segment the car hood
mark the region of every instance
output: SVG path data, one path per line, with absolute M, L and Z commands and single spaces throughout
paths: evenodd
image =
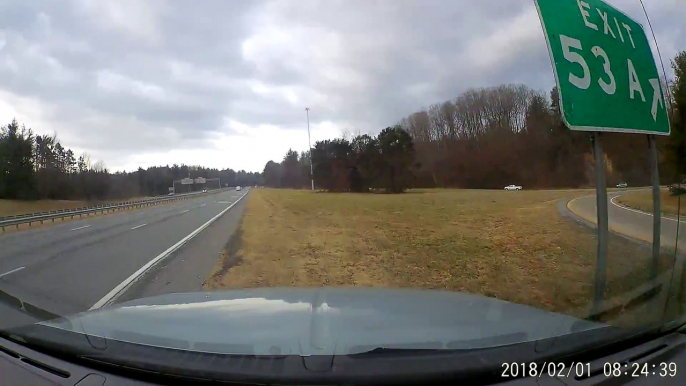
M 40 323 L 44 325 L 113 340 L 178 349 L 227 354 L 262 355 L 339 355 L 363 353 L 379 348 L 392 349 L 473 349 L 499 346 L 549 338 L 606 326 L 604 325 L 509 302 L 472 294 L 445 291 L 357 288 L 265 288 L 203 293 L 180 293 L 140 299 L 101 309 Z

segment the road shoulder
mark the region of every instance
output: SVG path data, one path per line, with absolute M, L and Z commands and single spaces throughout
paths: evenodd
M 238 229 L 245 207 L 246 199 L 239 201 L 232 209 L 220 218 L 174 253 L 147 272 L 116 300 L 116 304 L 131 300 L 172 293 L 191 292 L 203 291 L 203 285 L 206 279 L 213 271 L 218 259 L 224 251 L 226 246 Z
M 561 215 L 575 220 L 580 223 L 592 229 L 597 229 L 597 215 L 595 207 L 595 195 L 588 195 L 569 200 L 561 200 L 558 206 L 558 210 Z M 613 220 L 610 215 L 608 227 L 612 236 L 617 236 L 641 246 L 643 248 L 652 248 L 652 233 L 648 235 L 644 235 L 628 223 L 623 223 Z M 674 250 L 673 239 L 667 240 L 663 234 L 661 242 L 663 252 L 672 253 Z M 609 196 L 608 205 L 614 205 L 619 208 L 635 212 L 640 212 L 634 209 L 617 204 L 612 199 L 617 196 Z M 583 200 L 592 200 L 592 207 L 579 204 Z M 650 214 L 641 212 L 642 215 L 652 215 Z M 652 225 L 652 217 L 650 220 Z

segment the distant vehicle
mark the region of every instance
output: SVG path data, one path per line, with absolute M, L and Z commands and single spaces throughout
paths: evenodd
M 241 191 L 242 190 L 241 186 L 237 186 L 236 189 L 236 191 Z
M 622 182 L 618 184 L 615 186 L 618 188 L 627 188 L 628 184 L 626 182 Z
M 170 192 L 169 191 L 168 196 L 170 196 L 174 195 L 174 192 Z
M 522 190 L 522 186 L 513 185 L 509 185 L 505 187 L 504 190 L 511 191 L 513 191 Z
M 207 193 L 208 190 L 207 189 L 203 189 L 202 192 L 203 193 Z

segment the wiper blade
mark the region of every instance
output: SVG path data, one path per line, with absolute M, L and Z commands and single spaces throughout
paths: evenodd
M 350 357 L 355 358 L 360 358 L 372 356 L 402 356 L 411 355 L 411 356 L 453 352 L 458 350 L 431 348 L 404 348 L 382 347 L 377 347 L 368 351 L 360 352 L 353 354 L 349 354 Z
M 60 318 L 61 316 L 35 306 L 20 299 L 0 289 L 0 308 L 3 318 L 0 322 L 0 331 L 14 327 Z

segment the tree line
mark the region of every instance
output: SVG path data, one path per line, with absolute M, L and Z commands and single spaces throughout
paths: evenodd
M 670 119 L 671 117 L 672 130 L 668 144 L 667 144 L 669 164 L 674 165 L 674 172 L 678 175 L 680 181 L 682 176 L 686 175 L 686 51 L 681 51 L 671 62 L 675 75 L 674 79 L 671 85 L 671 92 L 669 100 L 671 107 Z
M 110 172 L 102 161 L 92 162 L 87 153 L 77 157 L 72 150 L 64 147 L 55 135 L 35 135 L 32 130 L 14 120 L 0 129 L 0 199 L 61 199 L 104 200 L 167 194 L 174 181 L 189 177 L 219 178 L 223 186 L 250 185 L 260 184 L 262 180 L 261 174 L 242 170 L 207 168 L 199 166 L 178 165 L 141 168 L 133 172 Z
M 497 188 L 513 183 L 528 188 L 568 188 L 591 187 L 595 185 L 595 164 L 590 133 L 570 131 L 563 123 L 557 87 L 546 93 L 531 89 L 524 85 L 512 85 L 467 90 L 454 99 L 431 105 L 404 118 L 394 127 L 385 129 L 377 136 L 359 135 L 351 139 L 341 138 L 317 142 L 312 150 L 314 178 L 317 188 L 335 191 L 367 191 L 371 188 L 380 188 L 390 192 L 398 192 L 410 187 Z M 686 173 L 686 50 L 672 60 L 675 76 L 667 88 L 666 102 L 672 126 L 672 136 L 657 138 L 661 183 L 673 183 Z M 613 185 L 623 181 L 633 186 L 651 184 L 647 136 L 606 132 L 603 136 L 604 161 L 608 183 Z M 309 186 L 310 175 L 308 154 L 290 150 L 279 164 L 270 160 L 263 172 L 265 184 L 276 187 L 300 188 Z
M 373 189 L 380 189 L 394 193 L 401 192 L 412 185 L 413 180 L 414 142 L 408 132 L 398 125 L 383 129 L 377 136 L 366 135 L 358 135 L 351 139 L 341 138 L 316 142 L 311 152 L 314 183 L 317 188 L 332 191 L 343 191 L 364 192 Z M 281 163 L 270 161 L 266 164 L 263 173 L 265 186 L 276 187 L 301 188 L 310 184 L 310 154 L 303 152 L 299 154 L 292 150 L 288 150 Z
M 0 129 L 0 198 L 27 199 L 74 199 L 101 200 L 166 194 L 173 181 L 188 177 L 220 178 L 222 183 L 230 186 L 263 184 L 273 187 L 308 188 L 312 176 L 317 189 L 362 192 L 377 190 L 396 193 L 411 187 L 501 188 L 505 185 L 516 184 L 531 188 L 573 188 L 594 186 L 594 161 L 589 133 L 569 131 L 563 124 L 556 87 L 546 94 L 523 85 L 502 85 L 497 87 L 466 90 L 454 99 L 434 104 L 409 115 L 376 135 L 357 135 L 316 142 L 310 153 L 289 150 L 280 162 L 269 161 L 261 174 L 184 165 L 158 166 L 131 172 L 111 173 L 103 162 L 92 162 L 86 153 L 77 157 L 72 150 L 62 146 L 55 135 L 37 135 L 15 120 Z M 672 130 L 671 137 L 657 137 L 661 182 L 665 184 L 682 180 L 686 174 L 686 51 L 681 51 L 671 62 L 675 77 L 668 82 L 666 99 Z M 645 136 L 607 133 L 603 137 L 604 162 L 609 185 L 626 181 L 633 186 L 650 184 L 648 143 Z

